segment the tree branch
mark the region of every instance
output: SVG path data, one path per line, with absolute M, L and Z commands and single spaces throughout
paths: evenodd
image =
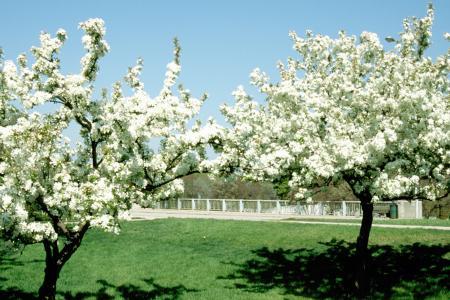
M 92 129 L 92 125 L 90 121 L 84 116 L 75 114 L 75 119 L 79 124 L 81 126 L 89 131 Z M 57 96 L 57 97 L 62 103 L 64 105 L 70 109 L 70 110 L 74 111 L 74 106 L 62 96 Z
M 45 239 L 44 238 L 43 243 L 46 254 L 46 260 L 48 265 L 48 261 L 53 257 L 53 253 L 51 247 L 51 242 L 49 240 Z
M 83 238 L 88 229 L 89 229 L 90 225 L 89 221 L 87 221 L 81 228 L 81 230 L 71 235 L 63 248 L 60 253 L 59 257 L 57 261 L 57 265 L 61 267 L 67 262 L 80 245 Z
M 50 211 L 47 205 L 44 203 L 43 198 L 40 194 L 36 199 L 37 202 L 45 213 L 46 213 L 51 220 L 55 231 L 59 231 L 63 233 L 67 238 L 70 238 L 71 233 L 67 228 L 65 225 L 58 216 L 53 215 Z
M 93 168 L 96 169 L 98 168 L 99 164 L 97 157 L 97 148 L 98 142 L 91 139 L 91 144 L 92 162 Z
M 145 191 L 150 192 L 158 188 L 175 180 L 192 174 L 200 173 L 200 171 L 196 170 L 192 170 L 184 174 L 180 174 L 171 178 L 161 182 L 155 185 L 149 185 L 151 184 L 146 185 L 143 189 Z
M 404 195 L 406 196 L 390 197 L 382 200 L 387 201 L 406 200 L 410 201 L 415 200 L 419 200 L 432 201 L 434 201 L 424 196 L 418 195 Z M 441 200 L 446 197 L 449 196 L 450 192 L 450 191 L 447 191 L 447 192 L 442 195 L 441 195 L 434 200 Z

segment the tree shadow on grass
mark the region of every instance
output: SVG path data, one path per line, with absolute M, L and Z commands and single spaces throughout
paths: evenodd
M 329 298 L 347 299 L 358 298 L 354 285 L 354 276 L 357 265 L 355 263 L 355 243 L 348 243 L 343 241 L 332 240 L 321 245 L 325 246 L 320 250 L 303 248 L 294 250 L 283 249 L 270 250 L 266 247 L 251 251 L 257 256 L 241 264 L 230 263 L 238 267 L 234 273 L 219 279 L 229 279 L 234 281 L 234 286 L 252 292 L 262 293 L 272 289 L 279 289 L 286 294 L 323 299 Z M 450 292 L 450 245 L 427 245 L 417 243 L 410 245 L 403 245 L 398 247 L 374 245 L 370 247 L 371 259 L 369 265 L 370 286 L 369 299 L 384 299 L 393 297 L 421 299 L 436 296 L 443 292 Z
M 90 299 L 130 299 L 178 299 L 183 293 L 196 292 L 199 290 L 187 288 L 183 285 L 165 286 L 157 284 L 153 278 L 141 280 L 146 284 L 145 288 L 137 285 L 127 284 L 116 286 L 105 280 L 100 280 L 96 281 L 102 286 L 95 292 L 57 292 L 57 298 L 61 298 L 70 300 L 91 298 Z M 32 263 L 40 263 L 44 260 L 33 260 L 25 261 L 16 259 L 11 251 L 0 251 L 0 300 L 31 299 L 38 299 L 37 293 L 25 291 L 15 286 L 5 287 L 5 283 L 9 280 L 2 275 L 2 272 L 13 267 L 22 266 Z
M 37 297 L 32 293 L 27 292 L 23 291 L 16 287 L 3 288 L 3 282 L 6 282 L 8 279 L 0 275 L 0 300 L 27 299 L 37 299 Z M 32 263 L 41 262 L 44 260 L 31 260 L 27 262 L 21 261 L 17 261 L 13 258 L 0 257 L 0 272 L 4 271 L 12 267 L 17 266 L 21 266 L 27 263 Z
M 155 283 L 154 278 L 142 280 L 147 284 L 146 288 L 131 284 L 127 284 L 116 286 L 104 280 L 99 280 L 96 282 L 102 285 L 96 292 L 57 292 L 57 298 L 62 298 L 68 300 L 95 299 L 101 300 L 120 299 L 164 299 L 178 299 L 182 294 L 190 292 L 197 292 L 198 290 L 186 288 L 184 285 L 165 286 Z M 37 294 L 23 291 L 16 287 L 11 287 L 4 289 L 0 286 L 0 299 L 4 300 L 21 299 L 38 299 Z
M 3 282 L 6 282 L 8 279 L 0 275 L 0 299 L 4 300 L 23 299 L 37 299 L 33 293 L 29 293 L 21 290 L 16 287 L 3 288 Z M 8 255 L 4 253 L 0 253 L 0 272 L 2 272 L 16 266 L 20 266 L 24 265 L 24 262 L 15 260 L 14 258 L 7 257 Z M 29 262 L 34 262 L 33 260 Z
M 190 292 L 197 292 L 198 290 L 186 288 L 184 285 L 164 286 L 157 284 L 153 278 L 141 280 L 146 283 L 148 287 L 146 288 L 131 284 L 127 284 L 116 286 L 104 280 L 98 280 L 97 282 L 103 286 L 95 293 L 87 292 L 72 293 L 68 292 L 58 293 L 67 300 L 74 300 L 92 298 L 105 300 L 121 298 L 122 299 L 138 299 L 136 300 L 145 299 L 178 299 L 182 294 Z M 108 290 L 113 290 L 112 294 L 108 293 Z

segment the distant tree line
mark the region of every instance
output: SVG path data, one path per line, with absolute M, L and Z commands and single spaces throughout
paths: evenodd
M 227 177 L 229 178 L 209 176 L 205 174 L 194 174 L 184 177 L 184 192 L 183 197 L 188 198 L 230 199 L 280 199 L 277 194 L 271 183 L 259 182 L 251 182 L 235 177 Z
M 296 192 L 288 186 L 288 179 L 282 179 L 274 183 L 264 182 L 250 182 L 238 177 L 225 177 L 209 176 L 205 174 L 192 174 L 184 178 L 184 192 L 182 196 L 186 198 L 208 198 L 212 199 L 216 198 L 221 199 L 227 198 L 246 199 L 279 199 L 296 201 L 294 196 Z M 313 201 L 349 201 L 356 200 L 351 192 L 350 188 L 346 183 L 342 183 L 331 185 L 318 189 L 313 197 Z

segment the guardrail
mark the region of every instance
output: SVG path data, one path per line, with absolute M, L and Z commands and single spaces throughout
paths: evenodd
M 212 211 L 235 212 L 273 213 L 284 214 L 294 214 L 318 216 L 326 215 L 343 216 L 360 216 L 362 213 L 359 201 L 333 201 L 311 202 L 298 202 L 294 203 L 287 200 L 260 200 L 238 199 L 209 199 L 187 198 L 181 198 L 177 199 L 167 200 L 158 203 L 157 208 L 164 209 L 193 210 Z
M 180 198 L 178 199 L 164 200 L 157 203 L 155 208 L 166 209 L 191 210 L 234 212 L 275 213 L 280 214 L 291 214 L 311 216 L 323 216 L 327 215 L 334 216 L 362 216 L 361 206 L 359 201 L 329 201 L 307 202 L 294 202 L 286 200 L 220 199 L 186 198 Z M 390 216 L 395 218 L 422 218 L 422 203 L 419 201 L 406 201 L 400 200 L 393 202 L 378 202 L 374 203 L 374 217 Z M 391 205 L 395 203 L 395 215 L 391 216 Z

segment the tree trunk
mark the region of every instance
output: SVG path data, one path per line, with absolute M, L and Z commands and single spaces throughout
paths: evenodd
M 44 240 L 43 242 L 46 255 L 46 264 L 44 280 L 39 290 L 39 299 L 54 300 L 56 296 L 56 285 L 60 272 L 64 265 L 76 251 L 80 245 L 85 233 L 89 228 L 90 224 L 87 222 L 78 233 L 68 234 L 68 239 L 60 252 L 57 241 Z
M 56 242 L 44 241 L 44 246 L 46 253 L 46 260 L 45 275 L 44 280 L 39 290 L 39 299 L 46 299 L 51 300 L 55 299 L 56 293 L 56 285 L 59 274 L 61 269 L 58 265 L 58 250 Z
M 50 300 L 54 300 L 56 295 L 56 286 L 57 280 L 59 276 L 59 271 L 57 267 L 55 266 L 47 266 L 45 270 L 45 275 L 44 280 L 39 290 L 39 298 L 42 299 Z
M 363 297 L 368 295 L 370 286 L 369 285 L 368 263 L 370 258 L 370 254 L 368 250 L 368 244 L 370 232 L 372 226 L 373 216 L 373 204 L 370 200 L 364 199 L 361 203 L 363 214 L 359 235 L 357 239 L 356 252 L 356 260 L 358 268 L 356 275 L 355 284 L 359 296 Z

